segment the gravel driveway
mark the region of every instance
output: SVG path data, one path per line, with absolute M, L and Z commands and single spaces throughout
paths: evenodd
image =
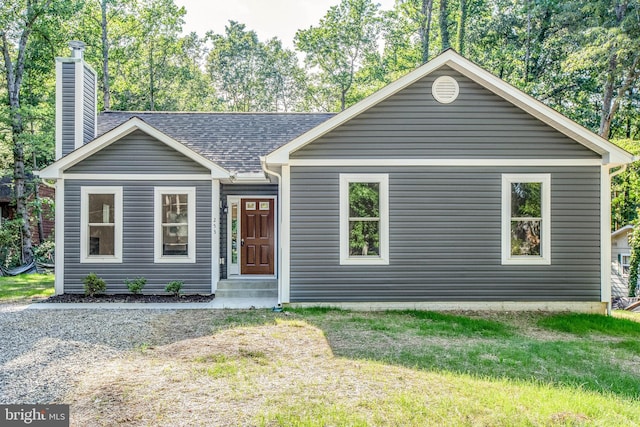
M 26 305 L 9 304 L 0 304 L 0 404 L 64 403 L 64 397 L 87 368 L 115 357 L 124 357 L 129 351 L 155 345 L 161 345 L 187 338 L 199 337 L 212 332 L 215 316 L 223 314 L 204 310 L 28 310 Z

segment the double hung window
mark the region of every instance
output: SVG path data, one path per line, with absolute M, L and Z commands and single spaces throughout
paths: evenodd
M 340 174 L 340 264 L 388 264 L 388 239 L 388 174 Z
M 81 217 L 80 242 L 81 262 L 122 262 L 122 187 L 81 187 Z
M 166 187 L 156 187 L 155 192 L 155 262 L 178 262 L 195 263 L 195 188 L 176 187 L 172 188 Z
M 504 174 L 502 180 L 502 264 L 550 264 L 551 260 L 550 251 L 550 174 Z

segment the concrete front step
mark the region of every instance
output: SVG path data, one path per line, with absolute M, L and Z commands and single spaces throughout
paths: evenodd
M 245 280 L 239 279 L 225 280 L 220 280 L 217 285 L 216 298 L 226 297 L 229 298 L 254 298 L 277 297 L 278 293 L 277 280 L 273 279 Z

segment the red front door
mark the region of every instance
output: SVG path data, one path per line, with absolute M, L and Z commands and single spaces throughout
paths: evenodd
M 274 246 L 274 206 L 275 200 L 271 199 L 241 199 L 241 274 L 274 275 L 274 255 L 275 251 Z

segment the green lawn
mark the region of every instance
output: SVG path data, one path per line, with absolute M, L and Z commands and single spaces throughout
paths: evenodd
M 34 298 L 45 298 L 54 294 L 54 275 L 48 274 L 24 274 L 19 276 L 7 277 L 0 277 L 0 302 L 27 302 Z
M 276 426 L 473 426 L 613 426 L 640 425 L 640 314 L 616 312 L 614 317 L 574 314 L 522 313 L 471 313 L 449 314 L 417 311 L 359 312 L 325 309 L 288 309 L 284 314 L 261 310 L 243 311 L 217 311 L 206 314 L 211 326 L 212 335 L 159 346 L 150 345 L 126 358 L 119 358 L 86 373 L 80 386 L 64 401 L 72 403 L 78 421 L 106 425 L 121 424 L 128 425 L 217 424 Z
M 640 323 L 631 320 L 597 315 L 575 314 L 546 315 L 542 314 L 498 314 L 473 317 L 416 311 L 378 313 L 334 312 L 314 309 L 304 310 L 295 311 L 324 330 L 335 352 L 340 356 L 380 361 L 403 366 L 484 377 L 529 381 L 557 386 L 567 386 L 633 398 L 640 397 L 640 365 L 638 349 L 640 338 Z M 366 344 L 361 341 L 361 337 L 372 337 Z

